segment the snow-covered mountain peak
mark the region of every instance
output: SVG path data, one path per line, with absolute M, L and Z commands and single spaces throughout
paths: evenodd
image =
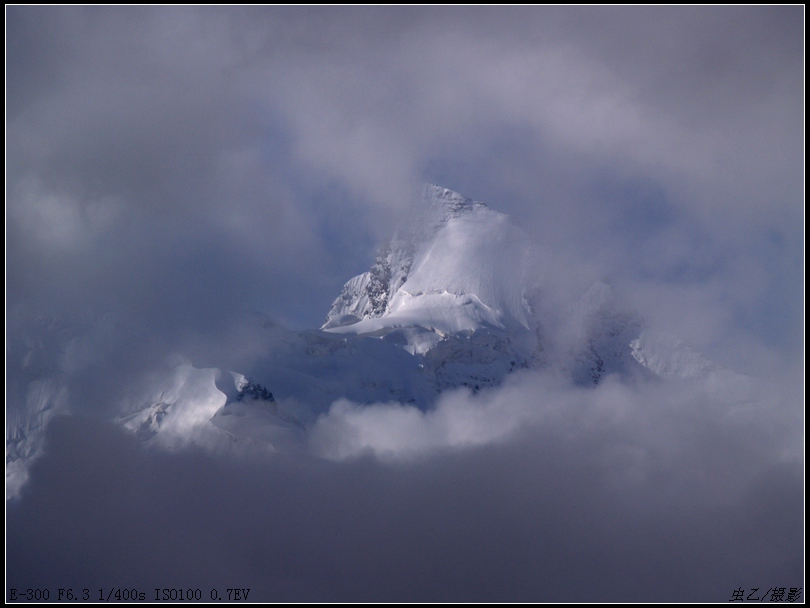
M 531 247 L 525 234 L 511 224 L 508 217 L 446 188 L 434 185 L 425 185 L 422 197 L 428 208 L 428 217 L 423 219 L 425 227 L 414 230 L 406 237 L 398 235 L 381 248 L 371 269 L 347 282 L 332 308 L 322 329 L 337 333 L 367 334 L 403 327 L 419 327 L 440 336 L 485 328 L 530 327 L 530 311 L 524 296 Z M 421 351 L 437 341 L 436 336 L 418 347 L 410 343 L 408 349 Z
M 425 184 L 422 197 L 425 202 L 429 204 L 431 208 L 439 212 L 440 216 L 439 222 L 443 223 L 454 218 L 483 209 L 487 209 L 486 204 L 468 198 L 458 193 L 438 185 L 432 184 Z

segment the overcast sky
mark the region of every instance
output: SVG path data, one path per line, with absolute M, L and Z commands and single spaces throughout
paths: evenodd
M 804 243 L 804 7 L 767 8 L 686 7 L 614 8 L 96 8 L 6 7 L 6 220 L 7 408 L 19 408 L 32 374 L 55 374 L 70 385 L 72 418 L 58 419 L 49 429 L 49 450 L 34 469 L 28 490 L 7 514 L 8 587 L 254 587 L 263 599 L 729 599 L 734 588 L 803 586 L 803 467 Z M 530 375 L 472 405 L 497 418 L 504 409 L 524 430 L 478 449 L 435 453 L 405 462 L 323 460 L 315 453 L 258 462 L 144 451 L 98 415 L 111 409 L 121 386 L 181 353 L 194 363 L 215 353 L 245 351 L 232 320 L 245 310 L 259 311 L 294 329 L 319 327 L 345 280 L 369 268 L 378 244 L 410 216 L 420 183 L 438 183 L 508 214 L 542 250 L 546 290 L 563 305 L 598 280 L 608 281 L 651 327 L 675 335 L 726 368 L 754 379 L 744 391 L 748 412 L 731 418 L 724 390 L 605 387 L 589 392 L 553 387 Z M 19 360 L 35 342 L 40 363 L 25 370 Z M 65 354 L 59 344 L 80 334 L 82 347 Z M 547 395 L 542 415 L 529 414 L 539 395 Z

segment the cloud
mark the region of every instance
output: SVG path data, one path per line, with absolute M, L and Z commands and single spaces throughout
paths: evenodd
M 263 293 L 249 287 L 248 278 L 255 273 L 291 285 L 298 300 L 320 297 L 322 310 L 342 278 L 362 269 L 376 244 L 408 210 L 412 188 L 421 181 L 449 181 L 448 186 L 509 211 L 540 240 L 575 257 L 600 256 L 600 273 L 643 272 L 659 277 L 678 262 L 692 265 L 699 261 L 677 243 L 700 243 L 709 259 L 725 253 L 750 265 L 762 259 L 762 249 L 750 238 L 767 229 L 781 235 L 787 248 L 802 240 L 789 229 L 801 212 L 801 75 L 801 37 L 790 9 L 515 9 L 504 11 L 350 9 L 331 14 L 319 10 L 113 9 L 39 9 L 19 7 L 11 11 L 9 149 L 12 279 L 27 283 L 15 270 L 36 262 L 31 275 L 58 264 L 72 276 L 103 255 L 116 273 L 153 274 L 152 251 L 188 261 L 209 247 L 228 269 L 222 287 L 245 292 L 266 310 L 286 310 L 287 293 Z M 663 196 L 670 211 L 668 248 L 645 242 L 650 220 L 637 222 L 646 266 L 636 270 L 620 229 L 629 212 L 639 218 Z M 100 247 L 71 263 L 30 251 L 22 244 L 38 233 L 37 241 Z M 628 188 L 658 190 L 629 207 Z M 191 263 L 183 268 L 184 281 L 204 281 Z M 294 284 L 296 275 L 318 276 L 319 285 Z M 625 191 L 608 197 L 606 177 Z M 173 275 L 157 282 L 173 296 Z M 111 255 L 123 236 L 126 254 Z M 121 306 L 130 294 L 119 293 L 112 304 Z
M 468 448 L 505 440 L 517 429 L 522 417 L 520 411 L 490 405 L 482 405 L 464 398 L 464 392 L 443 397 L 435 410 L 424 412 L 415 407 L 398 404 L 359 406 L 344 399 L 334 402 L 328 414 L 319 419 L 312 431 L 311 441 L 315 451 L 329 458 L 341 460 L 370 452 L 384 460 L 406 458 L 449 448 Z
M 173 453 L 144 449 L 130 436 L 104 422 L 80 417 L 58 418 L 49 426 L 47 454 L 37 462 L 20 500 L 8 504 L 8 584 L 23 587 L 36 580 L 67 587 L 127 586 L 151 593 L 155 587 L 189 587 L 203 590 L 248 587 L 256 600 L 490 600 L 494 601 L 593 600 L 729 600 L 734 589 L 761 585 L 802 586 L 802 440 L 787 442 L 800 450 L 781 454 L 775 449 L 786 430 L 760 409 L 767 401 L 729 409 L 728 385 L 677 390 L 631 388 L 612 381 L 589 392 L 556 391 L 529 376 L 513 386 L 472 397 L 459 393 L 448 395 L 431 416 L 394 406 L 356 407 L 336 405 L 316 434 L 316 448 L 338 458 L 354 448 L 354 457 L 337 463 L 301 454 L 246 458 L 189 449 Z M 345 433 L 350 423 L 366 443 L 325 442 L 324 433 Z M 474 414 L 452 420 L 463 400 Z M 509 426 L 523 415 L 520 429 Z
M 730 443 L 736 434 L 741 444 L 756 452 L 763 462 L 798 461 L 802 458 L 802 439 L 794 432 L 799 412 L 792 405 L 796 387 L 791 388 L 786 374 L 781 388 L 775 383 L 739 375 L 720 367 L 688 379 L 631 381 L 610 375 L 596 387 L 574 388 L 554 372 L 527 372 L 510 377 L 504 386 L 474 394 L 466 390 L 443 392 L 434 407 L 426 411 L 397 403 L 360 405 L 344 399 L 336 401 L 327 413 L 320 417 L 311 432 L 310 444 L 315 453 L 339 461 L 371 454 L 385 462 L 418 459 L 437 453 L 515 441 L 522 435 L 557 434 L 589 451 L 608 446 L 635 454 L 640 460 L 633 464 L 642 468 L 655 461 L 701 458 L 689 454 L 707 433 Z M 737 475 L 748 476 L 753 470 L 743 467 L 734 474 L 727 469 L 725 482 L 716 479 L 712 491 L 724 495 L 724 485 Z

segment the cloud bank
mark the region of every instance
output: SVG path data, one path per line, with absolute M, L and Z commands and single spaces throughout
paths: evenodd
M 630 388 L 614 380 L 577 393 L 528 376 L 490 394 L 445 396 L 434 413 L 424 414 L 398 406 L 360 407 L 337 403 L 311 436 L 321 458 L 302 453 L 249 458 L 193 449 L 173 453 L 145 449 L 119 428 L 84 418 L 57 418 L 49 427 L 47 455 L 36 463 L 22 499 L 8 509 L 8 577 L 21 587 L 45 578 L 53 585 L 146 588 L 183 586 L 202 590 L 247 587 L 256 598 L 278 600 L 571 600 L 729 600 L 734 589 L 764 586 L 799 587 L 803 578 L 801 432 L 777 411 L 791 408 L 792 400 L 774 404 L 775 395 L 729 408 L 727 387 Z

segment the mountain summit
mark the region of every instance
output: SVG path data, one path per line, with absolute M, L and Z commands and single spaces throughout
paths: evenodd
M 526 235 L 510 223 L 508 216 L 489 209 L 486 205 L 436 185 L 426 185 L 423 192 L 428 218 L 404 234 L 398 233 L 380 249 L 370 270 L 349 280 L 333 304 L 322 330 L 344 334 L 383 334 L 390 330 L 407 327 L 420 330 L 409 334 L 409 351 L 423 353 L 444 336 L 464 331 L 474 331 L 486 328 L 530 330 L 532 314 L 526 295 L 530 245 Z

